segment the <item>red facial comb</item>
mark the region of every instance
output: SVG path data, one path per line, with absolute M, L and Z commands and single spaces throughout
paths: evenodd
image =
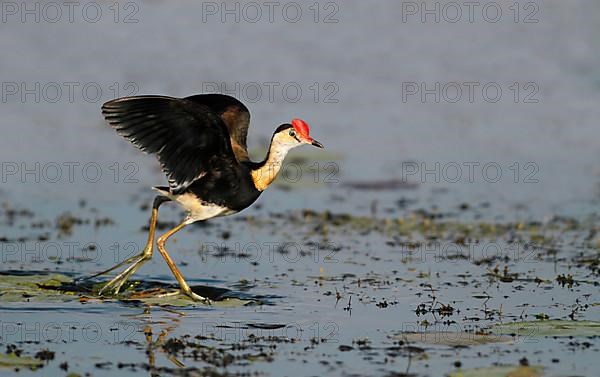
M 293 119 L 291 123 L 293 127 L 296 131 L 298 133 L 302 136 L 308 139 L 310 139 L 309 135 L 310 129 L 307 123 L 304 121 L 300 119 Z

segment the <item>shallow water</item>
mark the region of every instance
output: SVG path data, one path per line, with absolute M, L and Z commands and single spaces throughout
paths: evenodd
M 507 5 L 501 22 L 402 22 L 402 6 L 359 2 L 320 3 L 320 20 L 333 9 L 337 23 L 315 22 L 308 7 L 300 21 L 221 22 L 219 17 L 203 17 L 203 3 L 140 2 L 135 23 L 114 22 L 112 11 L 103 2 L 104 16 L 94 24 L 76 16 L 74 22 L 21 22 L 11 17 L 1 23 L 2 69 L 2 183 L 0 187 L 2 271 L 50 272 L 78 278 L 106 268 L 142 250 L 153 192 L 148 187 L 165 183 L 154 159 L 141 154 L 103 125 L 99 105 L 113 96 L 115 82 L 121 94 L 162 93 L 182 97 L 225 82 L 227 88 L 295 84 L 304 91 L 296 103 L 278 91 L 252 102 L 252 92 L 233 91 L 251 107 L 253 122 L 248 141 L 257 160 L 274 126 L 299 116 L 308 121 L 315 137 L 326 145 L 326 151 L 294 150 L 283 178 L 244 213 L 185 229 L 167 245 L 190 284 L 230 289 L 235 295 L 259 299 L 253 305 L 162 306 L 85 297 L 0 299 L 0 342 L 4 349 L 13 343 L 27 357 L 47 348 L 56 354 L 38 370 L 2 368 L 2 375 L 65 375 L 69 373 L 108 375 L 257 373 L 267 375 L 382 375 L 400 373 L 436 376 L 466 368 L 527 364 L 544 366 L 544 376 L 591 375 L 597 368 L 598 336 L 547 337 L 535 326 L 506 341 L 492 329 L 499 323 L 545 319 L 598 321 L 597 237 L 599 130 L 598 5 L 592 1 L 538 3 L 537 23 L 514 22 Z M 500 84 L 504 96 L 494 104 L 477 97 L 473 101 L 422 101 L 415 95 L 403 102 L 402 82 L 472 82 Z M 100 86 L 102 95 L 92 100 L 76 90 L 71 101 L 65 93 L 54 104 L 41 90 L 39 103 L 33 95 L 7 94 L 7 82 L 33 87 L 50 83 Z M 159 254 L 138 271 L 134 280 L 174 283 Z M 537 103 L 513 102 L 512 83 L 535 83 Z M 439 338 L 459 338 L 463 345 L 399 340 L 410 332 L 428 332 Z M 472 332 L 492 332 L 497 342 L 469 345 Z M 182 213 L 166 204 L 159 219 L 166 223 L 179 221 Z M 123 2 L 119 18 L 128 13 Z

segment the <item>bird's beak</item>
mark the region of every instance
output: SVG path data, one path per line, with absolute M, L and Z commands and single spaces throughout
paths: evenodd
M 311 145 L 315 146 L 319 148 L 324 148 L 323 144 L 322 144 L 319 142 L 313 139 L 311 141 Z

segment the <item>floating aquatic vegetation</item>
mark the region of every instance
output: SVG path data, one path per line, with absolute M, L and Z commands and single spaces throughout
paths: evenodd
M 173 306 L 183 307 L 188 306 L 207 306 L 203 303 L 196 302 L 181 294 L 177 288 L 170 285 L 157 282 L 149 282 L 131 281 L 125 286 L 121 294 L 114 296 L 99 296 L 97 292 L 104 282 L 88 282 L 84 281 L 78 282 L 69 276 L 56 273 L 8 271 L 0 273 L 0 302 L 59 301 L 78 301 L 83 302 L 109 300 L 116 300 L 134 303 L 142 303 L 150 305 Z M 266 302 L 260 298 L 222 288 L 207 286 L 195 286 L 191 288 L 197 293 L 211 300 L 211 305 L 215 307 L 232 307 Z
M 507 336 L 502 336 L 472 333 L 473 332 L 461 332 L 449 330 L 450 331 L 412 332 L 396 334 L 392 336 L 392 339 L 405 342 L 423 344 L 456 347 L 461 347 L 474 346 L 495 343 L 508 343 L 513 340 Z
M 514 336 L 521 337 L 540 337 L 544 336 L 557 337 L 579 337 L 600 336 L 600 322 L 594 321 L 578 321 L 556 320 L 539 320 L 535 321 L 518 322 L 499 324 L 489 328 L 493 334 Z
M 63 283 L 67 283 L 73 280 L 71 277 L 65 275 L 52 273 L 25 273 L 18 271 L 0 272 L 0 301 L 6 303 L 10 302 L 39 301 L 68 301 L 75 300 L 79 297 L 71 294 L 57 290 Z M 46 287 L 50 289 L 42 288 Z
M 13 353 L 4 354 L 0 353 L 0 368 L 8 368 L 17 369 L 26 368 L 34 371 L 43 366 L 45 364 L 42 360 L 26 356 L 19 356 Z
M 463 370 L 459 370 L 448 374 L 448 377 L 542 377 L 543 368 L 539 366 L 522 366 L 497 366 L 482 368 L 478 368 Z

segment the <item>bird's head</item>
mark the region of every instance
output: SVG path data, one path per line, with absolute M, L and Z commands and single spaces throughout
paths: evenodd
M 307 123 L 300 119 L 293 119 L 291 124 L 283 124 L 277 128 L 273 136 L 273 144 L 279 149 L 289 150 L 295 147 L 308 144 L 321 148 L 324 148 L 322 144 L 314 139 L 309 135 L 310 130 Z
M 275 131 L 272 138 L 270 148 L 264 161 L 258 164 L 252 171 L 252 177 L 255 187 L 260 191 L 264 191 L 275 179 L 281 167 L 288 152 L 295 147 L 309 144 L 320 148 L 324 148 L 322 144 L 312 138 L 309 134 L 309 127 L 307 123 L 299 119 L 293 119 L 291 124 L 281 124 Z

